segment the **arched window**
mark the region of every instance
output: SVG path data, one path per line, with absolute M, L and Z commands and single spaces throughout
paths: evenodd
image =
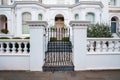
M 116 0 L 110 0 L 110 5 L 115 6 L 116 4 Z
M 79 15 L 77 14 L 75 14 L 75 20 L 79 20 Z
M 42 20 L 43 17 L 42 14 L 38 14 L 38 20 Z
M 75 0 L 75 3 L 78 3 L 79 1 L 80 0 Z
M 95 19 L 95 17 L 94 13 L 87 13 L 86 18 L 86 20 L 92 22 L 90 23 L 94 23 Z
M 0 15 L 0 33 L 2 29 L 7 29 L 7 17 L 4 15 Z
M 27 24 L 26 21 L 30 21 L 31 19 L 31 13 L 27 12 L 24 12 L 22 15 L 22 34 L 29 34 L 29 29 Z

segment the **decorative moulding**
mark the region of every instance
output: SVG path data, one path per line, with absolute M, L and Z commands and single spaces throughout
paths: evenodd
M 36 28 L 43 27 L 47 27 L 48 24 L 47 21 L 27 21 L 27 25 L 28 24 L 30 28 Z
M 70 21 L 70 23 L 68 23 L 72 26 L 70 27 L 79 27 L 84 26 L 88 26 L 90 22 L 88 21 Z

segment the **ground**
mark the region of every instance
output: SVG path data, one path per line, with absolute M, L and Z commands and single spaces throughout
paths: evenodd
M 53 72 L 55 73 L 51 72 L 38 72 L 22 71 L 0 71 L 0 80 L 120 80 L 120 70 L 99 70 L 101 71 L 97 70 L 99 71 L 82 71 L 66 72 Z

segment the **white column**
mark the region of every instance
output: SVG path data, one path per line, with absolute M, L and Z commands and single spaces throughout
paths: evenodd
M 47 22 L 45 21 L 28 21 L 28 22 L 30 29 L 30 70 L 33 71 L 42 71 L 43 62 L 45 61 L 43 61 L 45 52 L 44 51 L 44 30 L 46 29 L 43 29 L 47 26 Z
M 70 24 L 72 26 L 73 30 L 73 60 L 74 58 L 73 62 L 75 67 L 75 70 L 85 70 L 86 60 L 85 56 L 86 58 L 87 49 L 87 27 L 89 23 L 88 21 L 71 21 Z

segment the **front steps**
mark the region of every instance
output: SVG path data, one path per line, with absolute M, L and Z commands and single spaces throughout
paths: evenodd
M 54 41 L 56 42 L 48 42 L 47 51 L 45 54 L 45 62 L 43 67 L 43 71 L 73 71 L 74 69 L 74 67 L 72 61 L 72 45 L 70 41 L 68 42 L 58 41 Z

